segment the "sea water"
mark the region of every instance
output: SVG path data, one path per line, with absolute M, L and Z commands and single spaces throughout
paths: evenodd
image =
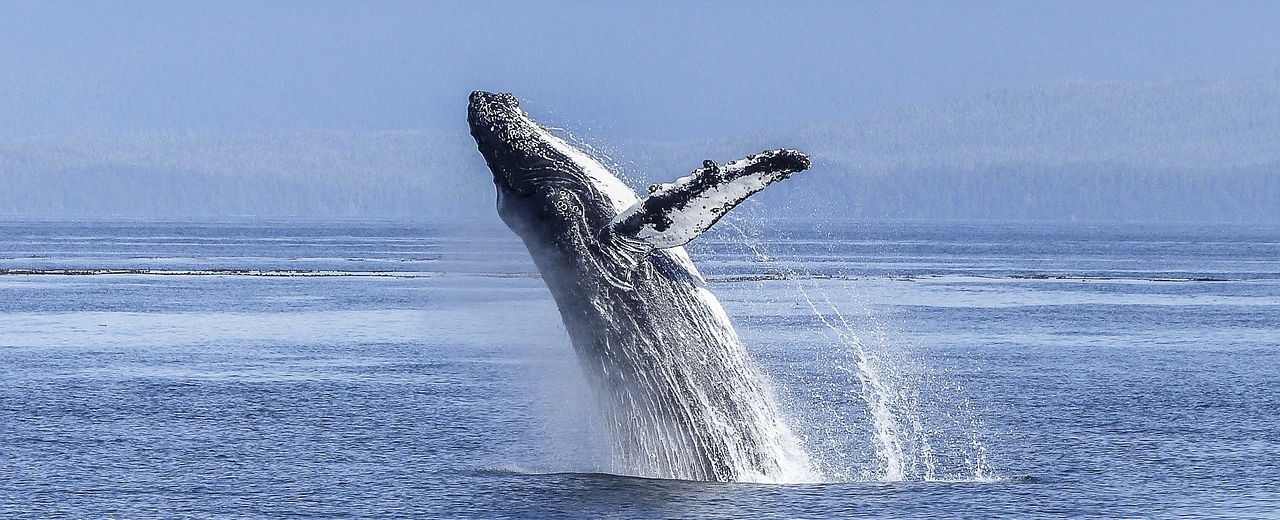
M 518 240 L 500 227 L 441 222 L 374 221 L 68 222 L 13 220 L 0 222 L 0 518 L 282 518 L 923 517 L 1276 518 L 1280 498 L 1280 226 L 1066 223 L 725 221 L 689 250 L 727 310 L 822 476 L 821 481 L 768 485 L 644 479 L 609 473 L 605 429 L 548 292 Z

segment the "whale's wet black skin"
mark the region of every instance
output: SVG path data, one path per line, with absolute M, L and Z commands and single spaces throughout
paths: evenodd
M 773 150 L 721 165 L 711 161 L 674 183 L 651 186 L 644 200 L 597 161 L 531 120 L 511 94 L 476 92 L 470 98 L 468 118 L 472 134 L 493 175 L 500 217 L 524 242 L 556 302 L 580 362 L 594 386 L 613 441 L 611 471 L 640 476 L 702 480 L 780 482 L 814 479 L 808 457 L 782 418 L 766 380 L 746 353 L 729 319 L 682 247 L 749 195 L 810 166 L 806 155 L 790 150 Z

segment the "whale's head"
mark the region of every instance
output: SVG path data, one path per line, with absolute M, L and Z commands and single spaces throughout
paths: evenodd
M 604 228 L 622 211 L 639 200 L 634 192 L 596 160 L 561 139 L 531 119 L 520 107 L 516 98 L 511 94 L 476 91 L 471 94 L 468 111 L 469 129 L 494 176 L 499 214 L 508 225 L 531 245 L 533 241 L 561 244 L 567 247 L 578 247 L 592 242 L 599 230 Z
M 531 169 L 549 165 L 544 149 L 543 140 L 539 135 L 538 127 L 520 107 L 517 100 L 512 94 L 476 91 L 471 94 L 468 110 L 468 120 L 472 136 L 494 175 L 494 181 L 501 194 L 525 198 L 537 191 Z

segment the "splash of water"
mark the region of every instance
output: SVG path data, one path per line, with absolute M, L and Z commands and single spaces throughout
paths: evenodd
M 800 399 L 810 401 L 797 403 L 792 407 L 807 411 L 807 434 L 812 448 L 819 448 L 825 457 L 820 461 L 825 480 L 924 481 L 985 481 L 997 479 L 987 459 L 987 450 L 980 438 L 981 423 L 967 399 L 956 405 L 946 394 L 950 387 L 908 355 L 906 348 L 891 341 L 887 326 L 863 305 L 856 321 L 834 302 L 801 260 L 796 267 L 784 267 L 764 251 L 764 246 L 731 220 L 728 224 L 758 261 L 783 272 L 782 278 L 790 280 L 815 319 L 823 325 L 830 340 L 829 348 L 816 350 L 810 362 L 836 371 L 821 378 L 800 378 L 805 386 L 826 387 Z M 838 405 L 844 392 L 854 394 L 865 412 L 866 424 L 856 425 L 847 420 L 850 408 Z M 863 435 L 872 455 L 869 461 L 860 461 L 847 447 L 851 437 Z
M 616 358 L 596 360 L 603 365 L 591 373 L 605 375 L 594 383 L 611 433 L 613 473 L 660 478 L 774 483 L 815 481 L 808 456 L 782 416 L 769 383 L 748 356 L 719 306 L 706 306 L 720 315 L 706 317 L 710 326 L 693 330 L 677 327 L 650 330 L 654 336 L 643 341 L 625 342 L 609 346 L 627 354 Z M 639 360 L 640 366 L 620 366 L 621 360 Z M 693 306 L 678 312 L 695 312 Z M 715 301 L 708 291 L 703 297 Z
M 646 291 L 619 291 L 601 284 L 602 292 L 585 298 L 590 315 L 604 320 L 574 319 L 582 309 L 566 304 L 561 310 L 570 333 L 580 338 L 574 344 L 597 401 L 610 442 L 608 472 L 620 474 L 669 479 L 773 483 L 817 481 L 808 456 L 781 413 L 772 385 L 748 354 L 719 301 L 707 289 L 690 284 L 655 283 L 644 277 L 663 276 L 658 269 L 693 269 L 682 250 L 662 250 L 651 257 L 660 267 L 635 271 L 633 281 L 646 287 Z M 573 305 L 585 299 L 574 298 Z

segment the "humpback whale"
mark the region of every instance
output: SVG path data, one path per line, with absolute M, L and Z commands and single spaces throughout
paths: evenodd
M 499 216 L 523 241 L 555 301 L 583 370 L 592 384 L 611 437 L 611 471 L 635 476 L 714 481 L 791 482 L 815 478 L 808 456 L 782 416 L 764 375 L 749 357 L 729 319 L 683 247 L 748 196 L 811 166 L 806 154 L 784 149 L 767 151 L 722 164 L 709 160 L 689 175 L 670 183 L 652 185 L 643 199 L 595 159 L 529 118 L 512 94 L 475 91 L 470 97 L 468 116 L 470 131 L 494 178 Z

